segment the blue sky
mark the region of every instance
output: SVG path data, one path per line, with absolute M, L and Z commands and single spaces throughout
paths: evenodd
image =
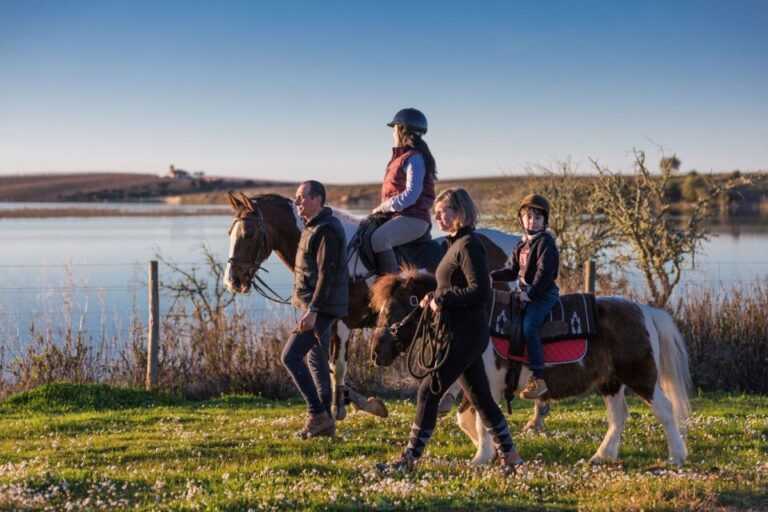
M 768 170 L 768 1 L 566 1 L 550 2 L 364 1 L 344 2 L 234 1 L 70 1 L 0 0 L 0 174 L 90 171 L 164 172 L 168 165 L 216 175 L 293 180 L 313 178 L 332 183 L 379 181 L 391 149 L 391 133 L 385 124 L 400 107 L 422 108 L 431 122 L 427 139 L 437 159 L 439 176 L 452 178 L 522 173 L 528 167 L 568 158 L 588 172 L 591 157 L 614 169 L 631 169 L 633 147 L 646 150 L 651 161 L 658 161 L 660 147 L 679 156 L 686 171 Z

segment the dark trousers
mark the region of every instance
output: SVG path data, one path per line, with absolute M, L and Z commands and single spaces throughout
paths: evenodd
M 458 380 L 471 404 L 476 408 L 486 429 L 490 432 L 498 451 L 505 453 L 514 450 L 514 443 L 510 437 L 506 419 L 492 396 L 481 356 L 487 344 L 487 337 L 485 342 L 475 347 L 460 346 L 462 340 L 455 340 L 447 361 L 437 372 L 442 385 L 439 393 L 435 394 L 432 392 L 435 376 L 431 375 L 422 380 L 417 393 L 416 416 L 407 448 L 413 456 L 420 457 L 436 425 L 439 401 L 452 383 Z
M 311 414 L 316 414 L 326 411 L 330 414 L 331 410 L 331 389 L 329 359 L 329 353 L 331 329 L 336 317 L 325 315 L 320 312 L 317 317 L 314 331 L 294 333 L 290 336 L 283 350 L 281 357 L 282 362 L 294 381 Z
M 542 378 L 543 375 L 544 363 L 543 351 L 541 339 L 541 328 L 557 299 L 559 290 L 557 287 L 553 287 L 542 299 L 533 300 L 526 304 L 523 320 L 523 333 L 528 351 L 529 361 L 529 367 L 531 371 L 536 378 Z

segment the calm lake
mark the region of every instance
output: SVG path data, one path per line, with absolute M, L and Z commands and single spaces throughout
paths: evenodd
M 227 257 L 230 216 L 218 214 L 191 216 L 31 218 L 0 219 L 0 344 L 6 361 L 18 354 L 30 340 L 29 328 L 34 321 L 39 329 L 46 322 L 54 327 L 82 323 L 93 339 L 125 339 L 132 315 L 146 323 L 147 299 L 147 263 L 159 255 L 187 270 L 204 271 L 201 246 L 206 243 L 222 264 Z M 697 257 L 695 269 L 688 270 L 679 288 L 680 292 L 692 287 L 747 287 L 756 280 L 765 280 L 768 267 L 768 226 L 763 224 L 717 226 L 716 233 Z M 152 204 L 65 204 L 0 203 L 0 209 L 39 208 L 117 208 L 129 211 L 199 211 L 207 207 Z M 266 320 L 277 317 L 294 317 L 292 308 L 266 303 L 259 295 L 238 296 L 238 304 L 259 319 Z M 292 276 L 277 258 L 271 258 L 265 266 L 268 270 L 267 281 L 283 297 L 290 294 Z M 168 282 L 175 278 L 169 267 L 160 263 L 160 280 Z M 161 290 L 161 311 L 167 311 L 171 296 Z M 222 211 L 220 206 L 211 209 Z

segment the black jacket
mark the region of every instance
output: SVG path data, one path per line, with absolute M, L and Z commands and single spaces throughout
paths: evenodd
M 347 264 L 346 239 L 344 231 L 338 219 L 333 217 L 331 208 L 324 207 L 321 212 L 309 221 L 302 232 L 295 263 L 292 302 L 295 307 L 306 309 L 312 308 L 321 313 L 337 317 L 345 317 L 348 313 L 348 292 L 349 278 Z
M 447 249 L 435 272 L 437 287 L 434 298 L 444 314 L 448 316 L 455 340 L 460 343 L 471 343 L 481 350 L 486 347 L 489 339 L 487 303 L 490 298 L 491 286 L 488 278 L 487 255 L 482 242 L 471 227 L 463 227 L 453 236 L 446 237 Z
M 522 274 L 525 283 L 529 285 L 527 293 L 532 300 L 539 300 L 555 286 L 555 281 L 558 276 L 559 260 L 559 253 L 552 235 L 546 231 L 541 231 L 531 236 L 527 236 L 520 240 L 513 250 L 504 268 L 491 272 L 491 278 L 495 281 L 512 281 L 516 279 Z M 528 257 L 524 267 L 521 264 L 521 253 L 527 246 L 529 250 Z

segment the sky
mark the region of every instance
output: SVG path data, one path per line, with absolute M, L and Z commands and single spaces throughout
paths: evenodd
M 429 119 L 429 132 L 425 137 L 437 161 L 439 178 L 466 178 L 516 174 L 567 159 L 581 172 L 590 172 L 592 159 L 615 171 L 632 169 L 633 149 L 646 151 L 650 163 L 675 152 L 685 171 L 768 170 L 768 2 L 763 0 L 565 1 L 286 1 L 0 0 L 0 175 L 76 172 L 164 173 L 170 165 L 211 175 L 297 181 L 312 178 L 331 183 L 359 183 L 380 181 L 391 152 L 392 134 L 386 124 L 401 107 L 418 107 Z

